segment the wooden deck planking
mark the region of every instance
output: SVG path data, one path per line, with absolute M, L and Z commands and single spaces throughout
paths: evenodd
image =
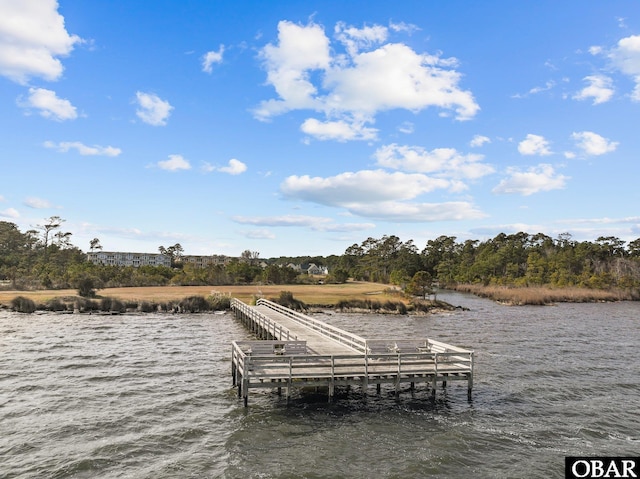
M 307 342 L 308 349 L 312 354 L 321 355 L 325 355 L 354 354 L 354 349 L 336 342 L 314 330 L 304 325 L 299 323 L 284 315 L 265 306 L 259 306 L 254 307 L 257 311 L 270 317 L 275 322 L 283 326 L 300 338 L 304 338 Z

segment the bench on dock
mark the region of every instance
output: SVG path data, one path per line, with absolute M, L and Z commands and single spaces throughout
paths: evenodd
M 397 353 L 418 352 L 423 352 L 427 351 L 426 346 L 426 342 L 422 340 L 396 340 L 393 349 L 393 351 Z
M 434 353 L 444 353 L 449 352 L 447 348 L 441 345 L 432 343 L 430 346 L 430 351 Z
M 366 351 L 368 355 L 388 354 L 392 352 L 392 351 L 386 341 L 371 340 L 367 342 L 367 347 Z
M 283 351 L 284 355 L 302 355 L 307 354 L 307 341 L 289 341 L 284 344 Z

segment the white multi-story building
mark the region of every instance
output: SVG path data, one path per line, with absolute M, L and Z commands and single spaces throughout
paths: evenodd
M 114 266 L 131 266 L 135 267 L 146 266 L 162 266 L 171 267 L 171 258 L 166 255 L 150 253 L 115 252 L 107 252 L 100 251 L 96 252 L 91 252 L 87 253 L 87 259 L 95 264 Z
M 181 256 L 181 260 L 183 264 L 191 264 L 198 268 L 205 268 L 212 265 L 225 265 L 230 261 L 230 257 L 219 255 L 203 256 L 189 255 Z

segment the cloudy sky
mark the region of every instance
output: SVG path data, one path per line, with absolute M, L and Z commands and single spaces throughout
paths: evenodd
M 187 254 L 222 254 L 236 256 L 248 248 L 264 257 L 341 254 L 352 244 L 393 234 L 420 247 L 440 235 L 483 240 L 502 233 L 570 233 L 577 241 L 612 235 L 627 241 L 640 237 L 640 4 L 635 1 L 426 2 L 422 1 L 256 1 L 0 0 L 0 219 L 27 231 L 54 215 L 62 217 L 75 245 L 87 252 L 90 240 L 98 237 L 105 251 L 157 252 L 159 246 L 180 243 Z

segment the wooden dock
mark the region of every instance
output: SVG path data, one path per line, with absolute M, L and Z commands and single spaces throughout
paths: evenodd
M 259 299 L 256 306 L 250 306 L 234 298 L 230 304 L 235 317 L 254 333 L 258 339 L 254 341 L 233 341 L 232 346 L 232 384 L 238 388 L 238 397 L 243 399 L 246 408 L 250 389 L 268 388 L 277 389 L 279 394 L 284 387 L 288 399 L 293 388 L 327 388 L 329 401 L 333 399 L 336 386 L 360 385 L 366 392 L 369 385 L 376 385 L 378 394 L 382 384 L 391 384 L 398 395 L 402 383 L 409 384 L 412 390 L 416 383 L 426 383 L 434 396 L 439 382 L 445 388 L 448 381 L 467 381 L 467 398 L 471 399 L 473 382 L 474 352 L 430 339 L 366 339 L 267 300 Z

